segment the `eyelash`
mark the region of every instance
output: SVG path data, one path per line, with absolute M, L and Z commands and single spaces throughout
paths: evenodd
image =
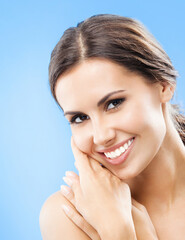
M 116 99 L 113 99 L 108 101 L 105 105 L 104 110 L 106 111 L 110 111 L 112 109 L 118 109 L 121 104 L 125 101 L 125 98 L 120 98 Z M 108 110 L 107 110 L 109 105 L 112 103 L 116 103 L 114 102 L 118 102 L 118 104 L 112 108 Z
M 83 114 L 77 114 L 73 116 L 69 122 L 71 124 L 79 124 L 83 122 L 75 122 L 77 118 L 80 118 L 85 116 L 86 117 L 88 118 L 84 120 L 88 120 L 89 119 L 87 115 Z M 83 119 L 82 121 L 84 121 Z
M 119 108 L 121 104 L 125 101 L 125 98 L 119 98 L 117 99 L 113 99 L 108 101 L 105 105 L 104 109 L 105 111 L 109 111 L 113 109 L 114 110 Z M 72 124 L 78 124 L 82 123 L 86 120 L 90 119 L 89 118 L 87 115 L 83 114 L 78 114 L 74 115 L 70 120 L 69 123 Z M 116 102 L 118 102 L 118 104 L 112 108 L 110 109 L 108 109 L 108 107 L 112 102 L 112 104 Z M 75 122 L 77 118 L 81 118 L 82 117 L 86 117 L 86 119 L 84 120 L 82 118 L 82 122 Z

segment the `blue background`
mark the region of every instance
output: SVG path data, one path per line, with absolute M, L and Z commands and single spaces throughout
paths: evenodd
M 0 0 L 0 7 L 0 172 L 0 180 L 1 184 L 0 193 L 0 240 L 12 239 L 17 240 L 31 240 L 41 239 L 39 227 L 39 213 L 42 205 L 48 196 L 58 190 L 63 182 L 62 178 L 66 170 L 75 170 L 72 154 L 70 148 L 70 128 L 63 115 L 55 103 L 50 93 L 48 81 L 48 66 L 51 52 L 57 42 L 66 28 L 74 26 L 79 22 L 92 15 L 100 13 L 111 13 L 135 18 L 143 22 L 159 41 L 167 52 L 179 73 L 176 101 L 181 103 L 185 101 L 185 30 L 185 1 L 157 0 L 153 1 L 143 0 L 116 0 L 112 1 L 104 0 L 96 0 L 90 1 L 80 0 L 52 1 L 44 0 L 38 1 L 34 0 L 30 1 L 10 1 Z

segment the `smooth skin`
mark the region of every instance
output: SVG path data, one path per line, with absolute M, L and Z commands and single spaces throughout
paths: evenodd
M 139 239 L 158 239 L 153 224 L 152 224 L 145 208 L 141 205 L 131 198 L 129 186 L 118 178 L 110 173 L 110 171 L 100 166 L 96 160 L 90 158 L 79 150 L 72 139 L 72 149 L 76 160 L 76 164 L 79 172 L 79 176 L 73 172 L 66 172 L 67 177 L 63 178 L 71 187 L 73 191 L 71 191 L 64 186 L 61 189 L 64 195 L 76 208 L 79 213 L 73 211 L 73 215 L 68 210 L 67 214 L 73 221 L 79 227 L 92 239 L 134 239 L 132 240 Z M 136 224 L 134 230 L 134 224 L 132 216 L 133 216 Z M 63 191 L 64 189 L 68 190 L 67 194 Z
M 58 79 L 56 87 L 56 96 L 69 121 L 74 120 L 71 125 L 72 135 L 74 140 L 73 149 L 79 172 L 79 176 L 72 172 L 68 172 L 65 180 L 69 186 L 62 187 L 69 191 L 65 196 L 64 191 L 60 191 L 48 199 L 41 210 L 40 221 L 42 235 L 44 240 L 71 239 L 109 239 L 117 239 L 111 236 L 107 229 L 116 229 L 113 235 L 123 239 L 124 234 L 130 234 L 130 239 L 134 239 L 136 233 L 137 239 L 156 239 L 181 240 L 185 235 L 185 186 L 185 148 L 173 124 L 168 111 L 168 103 L 174 94 L 174 87 L 167 84 L 148 84 L 143 77 L 105 59 L 91 59 L 80 63 Z M 131 137 L 135 137 L 134 147 L 125 162 L 116 166 L 105 161 L 98 152 L 115 145 Z M 87 174 L 94 174 L 94 179 L 100 179 L 103 190 L 107 189 L 106 182 L 97 177 L 103 173 L 107 178 L 109 183 L 113 183 L 113 178 L 118 184 L 112 184 L 112 194 L 108 198 L 110 208 L 106 208 L 106 204 L 102 204 L 103 199 L 106 195 L 106 191 L 98 191 L 98 180 L 90 183 L 86 181 Z M 103 214 L 93 216 L 92 205 L 88 198 L 93 192 L 96 197 L 96 204 L 101 203 Z M 96 105 L 106 94 L 119 91 L 98 106 Z M 63 204 L 73 207 L 74 211 L 66 215 L 62 209 Z M 129 223 L 124 232 L 123 227 L 125 223 Z M 118 199 L 115 193 L 121 192 Z M 80 219 L 81 225 L 74 219 Z M 99 163 L 103 164 L 105 168 L 100 167 Z M 81 195 L 79 189 L 86 194 Z M 112 212 L 108 209 L 118 209 Z M 76 113 L 71 115 L 71 111 Z

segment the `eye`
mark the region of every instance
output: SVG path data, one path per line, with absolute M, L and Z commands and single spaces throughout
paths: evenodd
M 108 101 L 108 103 L 106 105 L 106 110 L 116 109 L 117 108 L 121 105 L 124 100 L 125 102 L 125 99 L 123 98 L 119 99 L 115 99 Z
M 72 123 L 77 124 L 84 122 L 84 121 L 89 119 L 90 118 L 86 115 L 84 114 L 78 114 L 74 116 L 73 116 L 70 121 L 70 124 L 74 124 Z

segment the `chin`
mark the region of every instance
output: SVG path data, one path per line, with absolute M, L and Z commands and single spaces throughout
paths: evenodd
M 125 181 L 128 180 L 132 180 L 137 177 L 145 170 L 147 166 L 143 167 L 140 166 L 139 168 L 139 166 L 134 168 L 132 164 L 132 167 L 127 166 L 127 167 L 117 170 L 112 170 L 110 169 L 111 172 L 121 180 Z

